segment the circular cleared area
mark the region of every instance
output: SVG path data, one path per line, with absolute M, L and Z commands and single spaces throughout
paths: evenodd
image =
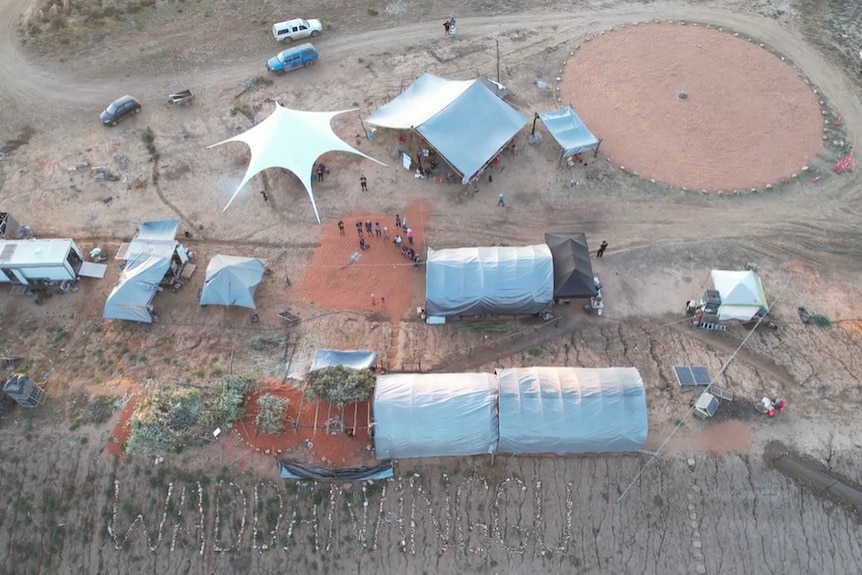
M 589 129 L 602 140 L 601 149 L 612 161 L 645 177 L 680 187 L 713 190 L 752 188 L 779 181 L 800 170 L 820 150 L 823 119 L 815 92 L 791 66 L 759 45 L 725 32 L 700 26 L 665 23 L 620 27 L 584 43 L 565 66 L 560 89 L 562 103 L 571 104 Z

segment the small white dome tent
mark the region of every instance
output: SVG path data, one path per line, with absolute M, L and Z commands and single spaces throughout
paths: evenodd
M 563 367 L 532 367 L 496 370 L 499 389 L 499 453 L 528 454 L 554 453 L 559 455 L 591 453 L 632 452 L 642 448 L 647 436 L 648 423 L 645 388 L 639 372 L 634 368 L 610 368 L 594 369 Z
M 376 383 L 373 404 L 375 454 L 377 459 L 483 455 L 494 452 L 498 439 L 497 398 L 496 377 L 491 373 L 429 374 L 396 373 L 379 376 Z

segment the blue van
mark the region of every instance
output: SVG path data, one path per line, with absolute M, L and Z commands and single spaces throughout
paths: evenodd
M 270 72 L 280 73 L 292 70 L 296 68 L 312 66 L 318 58 L 318 52 L 312 44 L 305 43 L 300 45 L 287 49 L 267 61 L 266 66 Z

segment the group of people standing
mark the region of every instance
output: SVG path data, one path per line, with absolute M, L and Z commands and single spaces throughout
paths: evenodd
M 411 228 L 408 227 L 407 217 L 401 217 L 400 214 L 395 214 L 395 225 L 396 235 L 393 240 L 393 244 L 397 247 L 402 248 L 402 255 L 409 258 L 414 264 L 414 268 L 417 268 L 421 262 L 421 258 L 412 248 L 407 246 L 414 244 L 414 234 Z M 363 251 L 370 249 L 370 245 L 366 240 L 366 235 L 369 240 L 373 237 L 381 238 L 385 241 L 389 239 L 389 228 L 371 220 L 366 220 L 364 223 L 360 220 L 356 220 L 355 225 L 358 236 L 360 249 Z M 343 220 L 338 220 L 338 227 L 340 235 L 345 235 L 345 225 Z M 404 246 L 404 236 L 409 244 Z

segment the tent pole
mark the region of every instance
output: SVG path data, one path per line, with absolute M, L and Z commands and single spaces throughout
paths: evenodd
M 412 158 L 413 148 L 414 126 L 411 126 L 410 131 L 410 140 L 408 152 L 408 156 Z
M 500 82 L 500 58 L 499 43 L 499 39 L 496 39 L 496 62 L 497 80 L 498 85 Z
M 598 144 L 595 149 L 594 152 L 594 159 L 596 158 L 599 151 L 600 146 L 603 140 L 604 139 L 599 139 Z
M 366 140 L 368 137 L 368 132 L 364 125 L 364 123 L 362 120 L 360 115 L 358 113 L 357 116 L 360 121 L 360 125 L 361 125 L 366 137 Z
M 534 113 L 534 117 L 532 127 L 531 136 L 535 136 L 536 125 L 538 118 L 539 120 L 539 115 L 538 113 Z

